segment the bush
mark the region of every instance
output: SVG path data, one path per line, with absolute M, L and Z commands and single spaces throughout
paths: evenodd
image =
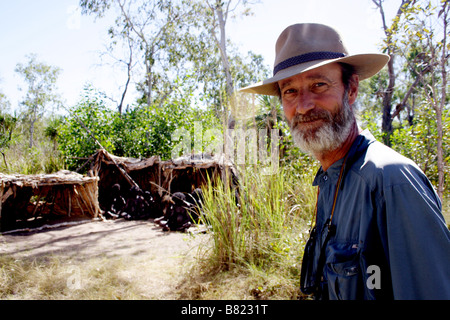
M 432 107 L 426 103 L 422 103 L 415 114 L 414 121 L 414 125 L 401 126 L 394 131 L 391 137 L 392 148 L 417 163 L 437 189 L 438 184 L 437 143 L 438 135 L 436 122 Z M 443 116 L 443 154 L 445 170 L 446 172 L 450 158 L 450 147 L 449 149 L 450 140 L 449 136 L 445 134 L 450 128 L 450 118 L 446 112 Z M 444 196 L 448 196 L 450 191 L 446 188 Z M 448 174 L 445 174 L 445 186 L 448 181 Z
M 65 159 L 68 168 L 72 170 L 76 169 L 84 163 L 101 146 L 109 152 L 119 156 L 142 158 L 158 155 L 164 160 L 173 157 L 172 152 L 182 139 L 188 138 L 189 145 L 184 150 L 193 150 L 194 122 L 200 122 L 203 131 L 212 127 L 220 128 L 219 123 L 214 117 L 212 113 L 204 110 L 193 108 L 188 100 L 182 100 L 169 102 L 162 107 L 158 105 L 150 106 L 138 106 L 121 114 L 107 107 L 105 101 L 101 95 L 88 88 L 85 98 L 79 104 L 74 107 L 58 129 L 59 133 L 58 137 L 59 147 Z M 173 140 L 175 130 L 181 130 L 186 133 Z
M 95 153 L 101 146 L 110 152 L 114 152 L 114 134 L 113 129 L 114 112 L 107 107 L 103 98 L 97 94 L 93 94 L 92 90 L 88 89 L 83 100 L 74 107 L 58 129 L 59 132 L 58 139 L 59 148 L 69 170 L 74 170 L 84 163 L 88 157 Z

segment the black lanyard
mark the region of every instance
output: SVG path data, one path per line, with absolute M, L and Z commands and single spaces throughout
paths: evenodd
M 335 209 L 339 191 L 343 177 L 344 171 L 345 166 L 348 154 L 347 154 L 344 160 L 341 168 L 334 195 L 332 210 L 329 218 L 325 224 L 327 227 L 327 234 L 324 241 L 321 246 L 317 266 L 315 280 L 315 287 L 314 291 L 316 300 L 320 298 L 327 292 L 322 292 L 322 285 L 321 287 L 323 269 L 325 265 L 325 259 L 326 261 L 325 253 L 326 245 L 330 238 L 334 235 L 336 230 L 334 226 L 331 224 Z M 315 219 L 317 218 L 317 208 L 318 200 L 320 192 L 320 188 L 318 186 L 318 191 L 315 211 L 314 218 L 314 224 L 313 231 L 309 234 L 314 237 L 317 232 Z
M 343 163 L 341 167 L 339 177 L 337 182 L 333 200 L 333 204 L 330 216 L 327 223 L 329 231 L 331 227 L 331 224 L 335 209 L 337 201 L 339 189 L 340 189 L 343 176 L 348 153 L 347 154 L 344 159 Z M 316 203 L 315 210 L 313 218 L 313 222 L 311 223 L 310 234 L 313 227 L 315 227 L 317 216 L 318 206 L 318 202 L 320 191 L 320 187 L 318 186 Z

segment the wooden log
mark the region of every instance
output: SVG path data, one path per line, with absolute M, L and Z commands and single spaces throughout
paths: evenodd
M 76 186 L 74 189 L 75 198 L 77 202 L 78 206 L 80 209 L 82 213 L 82 215 L 85 215 L 83 208 L 80 202 L 80 197 L 78 193 Z
M 68 194 L 68 217 L 72 216 L 71 215 L 72 205 L 72 189 L 71 191 L 69 187 Z
M 31 216 L 34 217 L 35 217 L 35 215 L 39 206 L 39 204 L 41 197 L 41 193 L 39 193 L 38 198 L 35 205 Z

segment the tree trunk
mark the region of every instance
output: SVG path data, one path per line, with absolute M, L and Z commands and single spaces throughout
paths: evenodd
M 394 90 L 396 78 L 393 65 L 394 61 L 394 55 L 391 55 L 391 58 L 388 64 L 388 68 L 389 80 L 388 86 L 384 94 L 383 100 L 382 123 L 383 141 L 387 146 L 391 146 L 390 137 L 393 131 L 392 124 L 392 118 L 391 114 L 392 108 L 392 98 Z
M 124 101 L 128 88 L 129 84 L 131 80 L 131 73 L 133 58 L 133 50 L 130 39 L 128 36 L 129 53 L 130 52 L 129 60 L 127 63 L 127 79 L 124 90 L 122 94 L 121 100 L 118 106 L 118 110 L 119 114 L 122 114 L 123 105 Z
M 402 1 L 394 19 L 391 27 L 388 27 L 386 23 L 383 7 L 383 0 L 372 0 L 380 11 L 383 25 L 383 29 L 387 39 L 385 40 L 388 54 L 390 56 L 390 60 L 388 63 L 389 84 L 384 93 L 383 101 L 382 120 L 383 141 L 386 145 L 391 146 L 390 137 L 393 131 L 392 124 L 392 99 L 395 85 L 396 75 L 394 69 L 394 58 L 395 56 L 392 44 L 392 36 L 397 30 L 396 22 L 397 24 L 400 17 L 403 13 L 406 7 L 416 0 L 402 0 Z
M 444 31 L 443 34 L 442 48 L 441 65 L 442 78 L 441 95 L 441 100 L 439 104 L 436 104 L 436 115 L 438 136 L 437 139 L 437 153 L 438 181 L 438 194 L 441 200 L 443 200 L 444 190 L 444 166 L 443 143 L 443 129 L 442 116 L 446 100 L 447 76 L 446 68 L 447 56 L 447 37 L 448 15 L 449 12 L 448 7 L 448 2 L 444 2 L 442 6 L 443 26 Z
M 33 147 L 34 131 L 34 127 L 35 123 L 37 120 L 37 106 L 34 106 L 32 110 L 32 112 L 30 122 L 30 134 L 29 147 L 31 148 Z
M 34 122 L 31 122 L 30 125 L 30 133 L 29 148 L 32 148 L 33 147 L 33 143 L 34 127 Z
M 146 95 L 147 104 L 150 108 L 152 101 L 152 63 L 151 59 L 152 59 L 151 53 L 147 58 L 146 65 L 146 76 L 147 88 L 143 91 L 146 92 Z
M 7 165 L 6 157 L 4 153 L 0 151 L 1 155 L 2 154 L 5 166 L 7 170 L 9 170 L 8 163 Z
M 218 44 L 219 46 L 222 62 L 226 79 L 226 89 L 227 97 L 230 98 L 234 91 L 234 87 L 232 78 L 230 68 L 229 62 L 226 50 L 226 35 L 225 28 L 226 20 L 224 19 L 224 15 L 222 7 L 218 0 L 216 9 L 217 13 L 220 31 L 220 40 Z
M 224 14 L 223 7 L 221 6 L 225 5 L 219 0 L 217 0 L 216 3 L 215 10 L 217 14 L 218 21 L 220 33 L 220 40 L 215 37 L 220 53 L 223 67 L 226 79 L 226 97 L 223 109 L 223 119 L 224 129 L 234 125 L 234 119 L 229 117 L 230 105 L 233 110 L 235 105 L 234 92 L 234 88 L 229 62 L 228 56 L 226 50 L 226 32 L 225 28 L 228 9 Z

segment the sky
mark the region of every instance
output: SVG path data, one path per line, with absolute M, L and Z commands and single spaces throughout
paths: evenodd
M 27 62 L 27 55 L 32 53 L 37 55 L 37 60 L 62 69 L 57 82 L 58 92 L 67 106 L 72 106 L 78 102 L 86 84 L 91 84 L 95 88 L 118 100 L 121 93 L 120 86 L 125 83 L 126 75 L 104 62 L 100 53 L 104 52 L 109 40 L 107 33 L 108 28 L 113 25 L 114 15 L 95 20 L 93 16 L 81 15 L 78 5 L 79 0 L 0 0 L 0 92 L 6 95 L 11 104 L 12 109 L 16 108 L 25 94 L 26 87 L 20 75 L 14 71 L 17 64 Z M 252 7 L 253 16 L 227 21 L 227 34 L 236 45 L 245 53 L 250 50 L 263 56 L 267 65 L 272 69 L 275 56 L 274 46 L 279 34 L 288 26 L 295 23 L 312 22 L 327 24 L 336 28 L 342 35 L 349 53 L 361 53 L 380 52 L 379 46 L 383 37 L 381 17 L 371 0 L 262 0 Z M 395 15 L 401 0 L 386 0 L 385 11 L 388 22 Z M 131 104 L 136 97 L 132 93 L 126 102 Z M 20 92 L 19 87 L 25 88 Z

